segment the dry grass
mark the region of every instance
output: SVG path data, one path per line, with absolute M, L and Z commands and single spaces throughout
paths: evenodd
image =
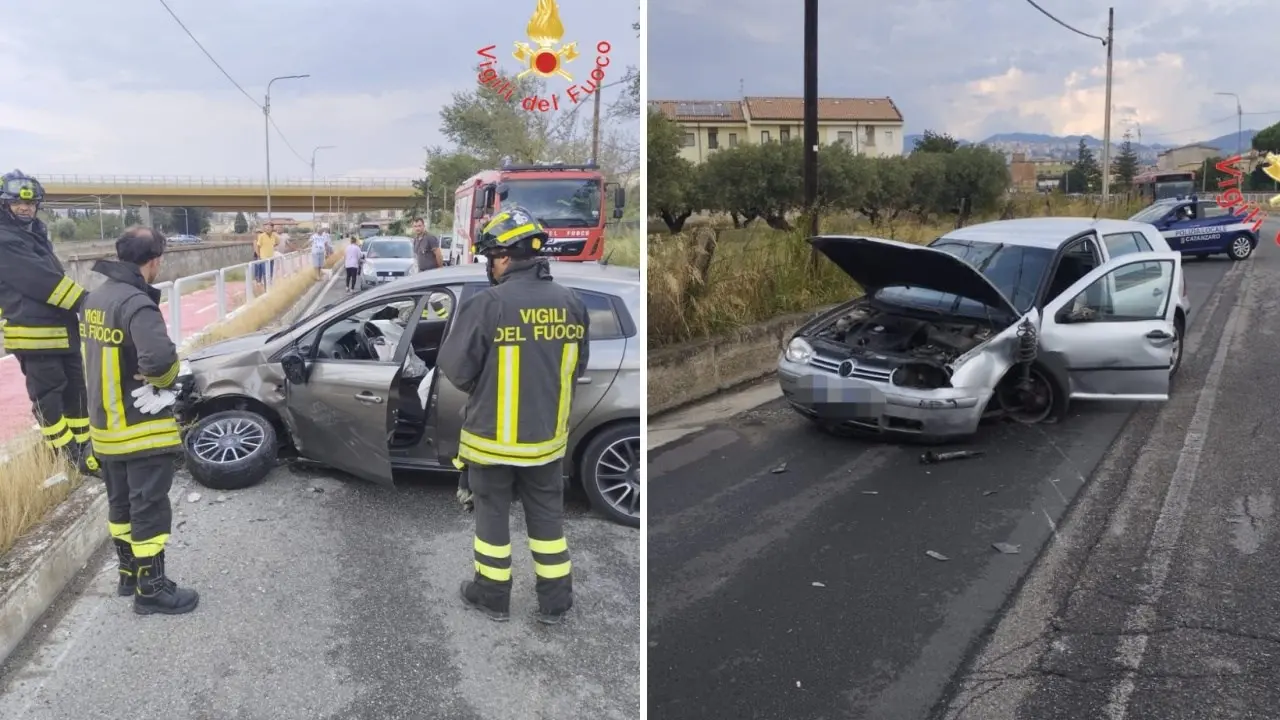
M 677 235 L 651 235 L 647 244 L 647 328 L 651 349 L 716 335 L 782 314 L 809 311 L 822 305 L 844 301 L 862 292 L 846 275 L 820 256 L 813 264 L 811 251 L 803 233 L 778 231 L 757 224 L 747 229 L 726 228 L 723 223 L 714 223 L 720 235 L 705 285 L 700 281 L 694 263 L 697 252 L 694 235 L 704 229 Z M 955 223 L 924 225 L 908 221 L 875 226 L 865 221 L 842 217 L 823 220 L 823 233 L 862 234 L 920 244 L 928 243 L 952 229 Z M 1010 208 L 1014 217 L 1051 216 L 1093 216 L 1096 205 L 1088 201 L 1071 201 L 1058 195 L 1014 199 Z M 1100 217 L 1129 217 L 1141 207 L 1118 204 L 1098 213 Z M 974 218 L 973 223 L 994 218 Z
M 52 452 L 36 436 L 30 435 L 15 439 L 0 449 L 0 454 L 7 455 L 0 477 L 0 554 L 8 550 L 21 534 L 41 520 L 49 510 L 61 503 L 82 481 L 68 464 Z M 43 487 L 44 480 L 63 472 L 69 480 L 47 488 Z
M 640 268 L 640 243 L 639 232 L 608 236 L 604 255 L 608 260 L 609 264 L 635 268 Z
M 16 438 L 0 449 L 0 456 L 8 456 L 0 465 L 0 553 L 7 551 L 18 538 L 67 497 L 83 481 L 68 464 L 45 447 L 35 433 Z M 273 286 L 235 316 L 213 326 L 190 349 L 255 332 L 267 326 L 301 298 L 316 283 L 312 268 L 306 267 L 291 275 L 278 279 Z M 65 473 L 69 480 L 46 489 L 42 486 L 45 480 L 59 473 Z M 327 260 L 331 268 L 342 256 L 336 253 Z

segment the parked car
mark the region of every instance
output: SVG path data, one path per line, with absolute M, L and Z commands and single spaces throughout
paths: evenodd
M 1260 238 L 1251 221 L 1246 223 L 1244 218 L 1219 205 L 1216 201 L 1199 199 L 1196 195 L 1157 201 L 1129 219 L 1152 224 L 1167 241 L 1172 250 L 1191 256 L 1205 256 L 1224 253 L 1234 261 L 1248 259 L 1257 247 Z
M 452 235 L 441 235 L 439 239 L 444 265 L 448 266 L 456 264 L 461 255 L 461 248 L 454 248 L 454 239 Z
M 365 242 L 362 252 L 362 260 L 360 285 L 361 291 L 412 274 L 417 271 L 412 239 L 407 237 L 390 236 L 369 238 Z
M 779 359 L 778 380 L 792 408 L 829 430 L 878 433 L 939 442 L 973 434 L 984 417 L 1003 416 L 1032 424 L 1064 415 L 1069 399 L 1164 401 L 1181 362 L 1189 308 L 1179 254 L 1170 251 L 1157 230 L 1148 223 L 1080 218 L 1042 218 L 992 222 L 955 230 L 925 246 L 864 237 L 822 236 L 811 239 L 813 246 L 854 279 L 867 294 L 817 316 L 794 333 Z
M 197 236 L 186 234 L 175 234 L 177 235 L 168 236 L 166 239 L 170 244 L 181 245 L 197 244 L 203 242 L 202 238 Z
M 182 369 L 182 396 L 176 408 L 184 430 L 185 462 L 195 480 L 212 489 L 237 489 L 262 481 L 281 455 L 307 458 L 373 482 L 392 486 L 395 470 L 452 471 L 467 397 L 440 374 L 431 371 L 454 314 L 430 311 L 454 307 L 489 285 L 483 266 L 470 264 L 422 272 L 350 297 L 274 334 L 264 333 L 212 345 L 193 354 Z M 641 311 L 641 279 L 638 270 L 591 264 L 556 265 L 555 279 L 580 294 L 590 313 L 590 349 L 588 374 L 578 379 L 565 466 L 568 480 L 582 484 L 595 509 L 617 522 L 638 527 L 641 498 L 639 471 L 642 343 L 637 330 Z

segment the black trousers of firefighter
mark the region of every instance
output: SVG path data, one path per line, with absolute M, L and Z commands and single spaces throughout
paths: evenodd
M 89 423 L 83 361 L 78 351 L 58 354 L 31 354 L 15 353 L 25 378 L 28 395 L 33 405 L 33 413 L 40 426 L 45 444 L 78 459 L 89 441 Z
M 475 556 L 475 582 L 484 606 L 502 612 L 509 612 L 511 588 L 511 547 L 509 513 L 512 500 L 518 495 L 524 508 L 530 547 L 534 562 L 539 609 L 544 613 L 560 614 L 572 607 L 572 586 L 567 543 L 563 531 L 563 507 L 564 485 L 561 462 L 534 467 L 490 466 L 470 465 L 468 469 L 469 483 L 474 498 L 476 525 L 474 546 Z
M 161 558 L 172 528 L 172 510 L 168 496 L 175 474 L 173 455 L 166 454 L 127 460 L 112 460 L 106 457 L 100 460 L 108 498 L 108 526 L 120 560 L 121 588 L 131 587 L 137 582 L 131 573 L 140 566 L 152 567 L 154 558 Z

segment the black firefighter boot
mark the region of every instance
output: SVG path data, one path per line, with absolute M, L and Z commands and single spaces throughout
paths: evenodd
M 64 453 L 68 460 L 82 476 L 101 477 L 100 464 L 93 452 L 91 442 L 72 442 L 64 447 Z
M 505 622 L 509 620 L 510 584 L 506 584 L 505 592 L 499 588 L 487 587 L 475 581 L 462 581 L 460 588 L 460 596 L 465 606 L 480 611 L 492 620 L 499 622 Z
M 113 543 L 118 560 L 118 566 L 119 578 L 117 594 L 121 596 L 130 596 L 135 594 L 137 587 L 136 564 L 131 545 L 128 541 L 118 538 L 113 538 Z
M 134 612 L 141 615 L 156 614 L 182 615 L 197 608 L 199 598 L 198 593 L 192 589 L 179 588 L 175 582 L 166 577 L 164 559 L 165 553 L 163 549 L 158 555 L 150 558 L 136 558 L 137 580 L 137 593 L 134 597 Z

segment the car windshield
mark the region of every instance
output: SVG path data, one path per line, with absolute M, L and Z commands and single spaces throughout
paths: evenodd
M 366 257 L 370 259 L 381 258 L 392 258 L 405 259 L 413 257 L 413 251 L 412 244 L 407 241 L 371 241 L 367 243 Z
M 1007 298 L 1019 312 L 1026 312 L 1034 303 L 1042 281 L 1048 271 L 1054 255 L 1052 250 L 1045 248 L 948 239 L 943 237 L 929 246 L 959 258 L 979 271 Z M 920 287 L 885 287 L 876 293 L 876 298 L 897 304 L 927 310 L 983 317 L 992 309 L 975 300 Z
M 520 205 L 526 208 L 548 228 L 598 227 L 601 221 L 600 205 L 601 201 L 600 181 L 596 179 L 512 179 L 505 182 L 508 195 L 499 202 L 503 205 Z
M 1132 216 L 1129 220 L 1139 222 L 1152 223 L 1162 218 L 1174 207 L 1174 203 L 1155 203 Z

